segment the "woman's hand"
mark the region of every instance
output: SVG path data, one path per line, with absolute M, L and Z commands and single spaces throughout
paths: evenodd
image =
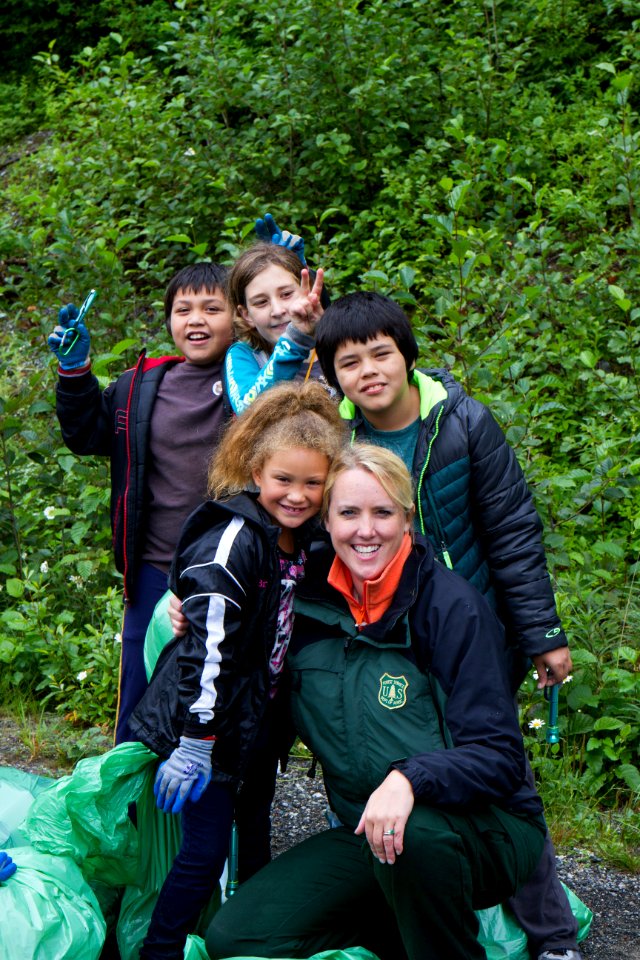
M 310 278 L 308 269 L 302 269 L 300 291 L 289 307 L 289 313 L 291 317 L 291 322 L 302 332 L 311 336 L 315 335 L 316 324 L 322 316 L 324 312 L 320 299 L 323 287 L 324 272 L 322 268 L 318 268 L 312 289 L 310 286 Z
M 381 863 L 394 864 L 397 855 L 402 853 L 405 827 L 414 805 L 413 789 L 409 780 L 397 770 L 393 770 L 371 795 L 354 834 L 365 834 L 371 850 Z
M 188 627 L 188 620 L 182 611 L 182 601 L 176 595 L 171 594 L 168 606 L 168 613 L 171 624 L 174 637 L 181 637 L 186 634 Z

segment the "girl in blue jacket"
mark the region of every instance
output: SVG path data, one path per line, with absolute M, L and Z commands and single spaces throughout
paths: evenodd
M 240 414 L 266 389 L 281 381 L 316 379 L 323 379 L 319 364 L 315 360 L 315 327 L 319 314 L 309 306 L 318 303 L 323 295 L 323 272 L 320 268 L 311 283 L 309 271 L 291 249 L 263 242 L 258 243 L 242 254 L 231 270 L 228 285 L 228 296 L 234 319 L 235 332 L 238 339 L 227 352 L 224 367 L 225 395 L 233 413 Z M 301 303 L 309 307 L 306 312 L 301 310 Z

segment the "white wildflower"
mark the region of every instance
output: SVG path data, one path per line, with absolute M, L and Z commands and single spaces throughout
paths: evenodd
M 77 680 L 81 682 L 85 680 L 86 679 L 88 675 L 87 671 L 83 670 L 84 671 L 80 671 L 77 675 Z
M 43 575 L 44 574 L 48 573 L 49 569 L 49 566 L 47 561 L 46 560 L 41 563 L 40 567 L 40 571 Z
M 528 727 L 535 730 L 540 729 L 545 725 L 545 721 L 539 718 L 535 718 L 528 722 Z
M 573 679 L 573 675 L 569 674 L 567 676 L 562 682 L 565 683 L 571 682 Z
M 534 670 L 532 674 L 533 678 L 533 679 L 537 681 L 539 679 L 539 675 L 537 670 Z
M 188 148 L 188 149 L 184 151 L 184 156 L 187 157 L 195 156 L 196 155 L 196 151 L 191 147 Z
M 116 633 L 114 636 L 114 641 L 117 643 L 122 643 L 122 636 L 120 633 Z
M 52 520 L 55 516 L 55 508 L 52 506 L 48 506 L 43 511 L 44 515 L 47 520 Z

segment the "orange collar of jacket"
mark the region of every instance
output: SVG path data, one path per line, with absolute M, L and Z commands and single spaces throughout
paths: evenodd
M 361 627 L 379 620 L 389 607 L 399 584 L 403 568 L 413 546 L 410 534 L 405 533 L 399 550 L 377 579 L 364 581 L 362 599 L 358 600 L 354 595 L 353 579 L 350 570 L 337 555 L 334 560 L 328 576 L 328 583 L 346 599 L 357 626 Z

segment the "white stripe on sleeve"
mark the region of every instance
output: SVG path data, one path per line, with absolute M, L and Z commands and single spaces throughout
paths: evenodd
M 199 722 L 205 723 L 213 719 L 217 693 L 215 683 L 220 673 L 221 654 L 220 647 L 225 637 L 225 618 L 228 600 L 220 594 L 212 594 L 209 600 L 206 619 L 206 654 L 200 679 L 200 696 L 189 710 L 190 714 L 198 714 Z M 245 523 L 244 519 L 238 516 L 234 516 L 222 534 L 212 562 L 225 567 L 235 540 Z

